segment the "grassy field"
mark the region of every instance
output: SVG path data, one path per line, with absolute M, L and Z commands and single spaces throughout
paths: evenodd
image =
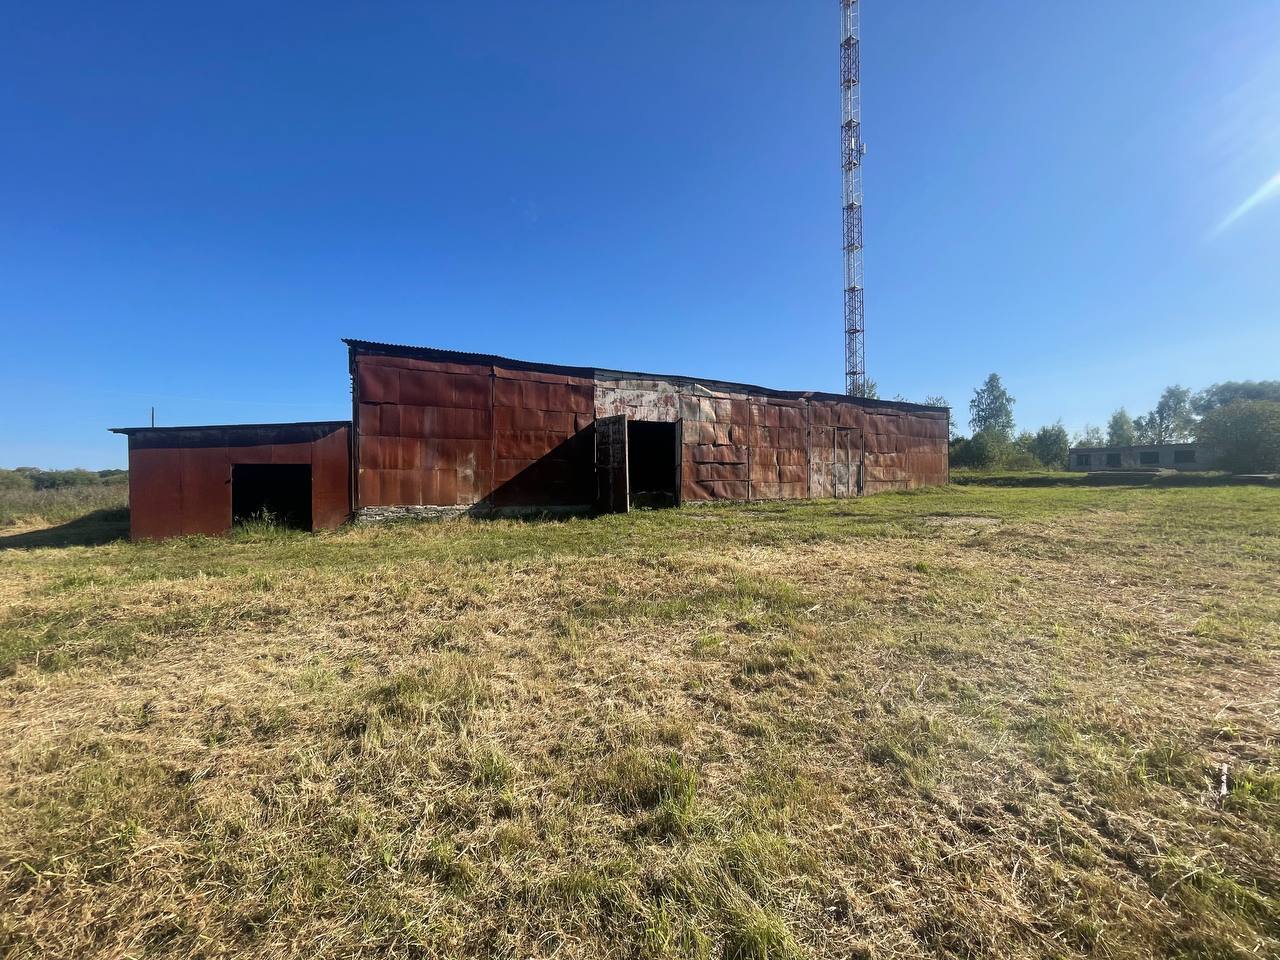
M 123 482 L 109 482 L 94 485 L 70 486 L 51 489 L 0 489 L 0 539 L 21 530 L 46 528 L 53 524 L 75 523 L 69 532 L 73 543 L 93 526 L 104 539 L 119 536 L 121 529 L 127 530 L 127 484 Z
M 813 957 L 1262 957 L 1280 954 L 1280 488 L 1210 486 L 1175 488 L 1000 485 L 994 481 L 863 501 L 708 507 L 549 523 L 485 522 L 351 529 L 311 536 L 262 531 L 154 544 L 106 543 L 121 517 L 1 536 L 0 632 L 0 954 L 15 957 L 701 957 L 743 960 Z

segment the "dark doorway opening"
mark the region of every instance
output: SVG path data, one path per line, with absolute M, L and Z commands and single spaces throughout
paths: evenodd
M 673 507 L 678 504 L 679 480 L 679 423 L 670 422 L 627 421 L 628 469 L 631 505 L 638 508 L 654 508 Z
M 312 529 L 311 502 L 311 466 L 307 464 L 238 464 L 232 466 L 232 503 L 233 523 L 266 522 L 288 527 L 307 530 Z

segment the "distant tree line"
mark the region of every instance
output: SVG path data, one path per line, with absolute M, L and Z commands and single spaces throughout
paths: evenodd
M 82 469 L 58 470 L 45 470 L 33 467 L 18 467 L 14 469 L 0 469 L 0 490 L 38 490 L 120 483 L 127 481 L 127 471 L 122 469 L 112 469 L 93 471 Z
M 1031 469 L 1040 468 L 1060 469 L 1065 467 L 1070 440 L 1067 431 L 1060 421 L 1037 430 L 1017 432 L 1013 409 L 1016 401 L 1004 386 L 998 374 L 992 372 L 975 391 L 969 403 L 971 436 L 966 437 L 958 434 L 954 426 L 951 442 L 951 461 L 954 466 L 981 468 Z
M 1091 424 L 1071 438 L 1060 420 L 1035 431 L 1016 432 L 1013 410 L 1015 402 L 996 373 L 992 373 L 975 391 L 969 405 L 971 435 L 961 437 L 952 426 L 951 457 L 952 466 L 1013 469 L 1065 469 L 1070 446 L 1129 446 L 1198 441 L 1216 450 L 1222 468 L 1236 472 L 1280 472 L 1280 381 L 1226 381 L 1195 393 L 1179 384 L 1166 388 L 1151 411 L 1134 418 L 1122 407 L 1111 414 L 1105 431 Z M 929 400 L 945 405 L 941 397 Z

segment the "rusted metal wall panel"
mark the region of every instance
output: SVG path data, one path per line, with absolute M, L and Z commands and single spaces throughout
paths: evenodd
M 272 443 L 270 447 L 270 463 L 277 464 L 311 464 L 313 455 L 313 445 L 309 443 Z M 244 462 L 237 459 L 236 462 Z
M 131 440 L 129 454 L 129 496 L 131 531 L 131 539 L 159 539 L 182 534 L 181 462 L 181 450 L 175 448 L 171 449 L 136 447 Z
M 392 404 L 400 402 L 399 388 L 400 372 L 397 368 L 378 363 L 360 365 L 358 377 L 358 390 L 362 402 L 378 404 Z
M 785 400 L 773 398 L 753 398 L 749 406 L 751 418 L 751 499 L 779 499 L 802 498 L 808 496 L 809 480 L 808 415 L 806 401 Z
M 407 358 L 355 354 L 354 361 L 357 395 L 358 498 L 360 506 L 426 505 L 471 505 L 487 500 L 496 505 L 589 505 L 594 493 L 591 440 L 595 384 L 586 378 L 477 364 L 438 363 Z
M 594 383 L 590 379 L 494 366 L 493 371 L 493 452 L 496 482 L 488 498 L 497 506 L 589 506 L 596 498 L 593 425 Z
M 345 427 L 317 440 L 311 445 L 312 481 L 312 525 L 318 529 L 329 529 L 340 527 L 351 515 L 350 466 L 350 427 Z
M 131 538 L 152 539 L 195 534 L 217 535 L 227 532 L 232 526 L 232 466 L 251 463 L 312 464 L 312 528 L 337 527 L 350 517 L 350 427 L 342 422 L 317 424 L 265 425 L 170 429 L 138 428 L 129 432 Z
M 359 506 L 412 505 L 471 505 L 484 498 L 493 485 L 491 377 L 485 368 L 459 364 L 443 364 L 398 357 L 362 356 L 355 357 L 358 484 Z
M 902 490 L 947 482 L 947 424 L 945 416 L 929 412 L 884 411 L 871 414 L 867 420 L 865 480 L 865 490 L 868 494 L 893 490 Z

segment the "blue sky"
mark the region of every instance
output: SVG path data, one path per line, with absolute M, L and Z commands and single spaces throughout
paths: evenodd
M 839 390 L 842 385 L 836 0 L 673 0 L 494 3 L 9 4 L 0 41 L 0 321 L 3 331 L 0 465 L 122 466 L 126 446 L 105 427 L 144 423 L 153 403 L 160 424 L 342 418 L 350 415 L 344 336 L 492 352 L 531 359 L 713 376 L 781 387 Z M 994 369 L 1016 397 L 1019 426 L 1100 424 L 1117 405 L 1145 411 L 1166 384 L 1280 376 L 1280 130 L 1280 6 L 1271 0 L 1102 4 L 867 2 L 863 15 L 868 369 L 884 396 L 945 394 L 964 421 L 972 388 Z

